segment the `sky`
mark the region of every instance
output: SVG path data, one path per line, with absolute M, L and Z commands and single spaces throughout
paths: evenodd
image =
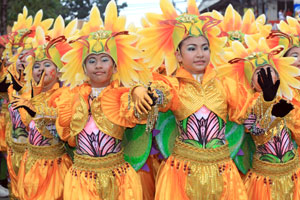
M 145 13 L 150 12 L 157 13 L 161 13 L 161 12 L 159 4 L 160 0 L 118 0 L 118 4 L 120 4 L 120 5 L 124 2 L 126 2 L 128 6 L 120 11 L 119 15 L 125 15 L 127 19 L 127 25 L 133 22 L 136 26 L 140 27 L 141 26 L 140 19 L 145 16 Z M 184 12 L 186 9 L 186 0 L 173 0 L 176 4 L 176 8 L 180 9 L 181 12 Z M 200 1 L 202 0 L 197 0 L 197 5 Z M 179 10 L 178 13 L 180 13 Z

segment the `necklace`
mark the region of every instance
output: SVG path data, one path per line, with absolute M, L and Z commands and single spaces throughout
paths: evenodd
M 102 88 L 92 88 L 92 97 L 95 98 L 99 96 L 102 91 L 103 91 L 105 87 L 100 87 Z

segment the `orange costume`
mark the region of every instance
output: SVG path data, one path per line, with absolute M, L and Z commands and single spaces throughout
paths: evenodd
M 165 63 L 167 75 L 171 76 L 166 83 L 177 92 L 178 100 L 172 99 L 177 105 L 172 108 L 180 129 L 180 133 L 175 142 L 173 152 L 166 162 L 161 165 L 157 178 L 155 199 L 247 199 L 246 191 L 242 180 L 235 165 L 231 159 L 227 141 L 225 139 L 225 126 L 228 115 L 230 120 L 238 122 L 246 111 L 251 99 L 247 90 L 241 85 L 231 79 L 222 80 L 217 77 L 213 66 L 222 62 L 221 53 L 227 39 L 219 37 L 220 29 L 216 26 L 221 22 L 205 14 L 200 15 L 196 6 L 196 2 L 192 0 L 188 1 L 188 14 L 177 15 L 174 6 L 167 0 L 161 0 L 160 4 L 163 14 L 146 14 L 147 18 L 150 23 L 149 27 L 144 28 L 140 33 L 142 37 L 138 45 L 145 53 L 147 64 L 155 69 L 161 66 L 162 62 Z M 180 66 L 175 56 L 179 43 L 188 36 L 198 37 L 203 36 L 208 40 L 211 51 L 211 63 L 207 67 L 203 78 L 190 73 Z M 241 98 L 243 96 L 250 98 Z
M 124 159 L 123 148 L 121 147 L 125 127 L 133 127 L 138 121 L 121 120 L 117 120 L 113 122 L 108 119 L 107 114 L 114 116 L 114 118 L 120 119 L 120 113 L 131 116 L 133 112 L 127 112 L 127 99 L 129 89 L 120 86 L 126 86 L 147 76 L 142 65 L 134 60 L 140 57 L 140 52 L 131 45 L 135 42 L 137 37 L 128 33 L 125 28 L 125 17 L 117 17 L 117 9 L 115 1 L 110 1 L 106 8 L 105 15 L 105 23 L 102 22 L 98 8 L 94 6 L 91 11 L 89 20 L 78 33 L 77 39 L 71 41 L 72 48 L 62 59 L 66 64 L 61 71 L 63 71 L 62 80 L 71 88 L 59 90 L 50 105 L 56 108 L 57 112 L 56 128 L 61 139 L 68 142 L 71 146 L 75 147 L 74 158 L 74 163 L 66 175 L 64 186 L 64 200 L 89 199 L 142 199 L 142 191 L 140 179 L 135 171 Z M 88 82 L 88 77 L 85 73 L 85 59 L 92 54 L 108 54 L 112 59 L 117 72 L 112 76 L 111 85 L 101 88 L 93 88 Z M 122 108 L 126 111 L 122 113 Z M 104 109 L 108 111 L 106 114 Z
M 51 61 L 57 69 L 61 69 L 63 65 L 60 59 L 62 55 L 71 49 L 66 41 L 66 37 L 69 37 L 77 31 L 77 20 L 73 20 L 65 27 L 63 18 L 60 15 L 55 21 L 52 30 L 48 32 L 43 30 L 40 26 L 37 27 L 35 37 L 32 41 L 32 45 L 34 50 L 30 52 L 28 57 L 29 63 L 25 70 L 25 78 L 31 89 L 30 93 L 33 98 L 27 99 L 17 97 L 12 103 L 13 109 L 19 111 L 23 122 L 27 125 L 28 129 L 27 149 L 24 154 L 19 168 L 19 172 L 17 177 L 18 181 L 18 187 L 17 189 L 20 199 L 33 199 L 50 200 L 63 199 L 64 179 L 68 169 L 72 163 L 71 159 L 66 151 L 64 142 L 59 139 L 55 125 L 56 113 L 54 109 L 49 108 L 48 103 L 52 97 L 61 86 L 61 83 L 57 80 L 49 90 L 43 92 L 44 86 L 44 75 L 41 76 L 38 84 L 33 78 L 32 72 L 36 62 L 41 62 L 47 60 Z M 48 35 L 46 40 L 45 34 Z M 47 75 L 51 76 L 52 74 Z

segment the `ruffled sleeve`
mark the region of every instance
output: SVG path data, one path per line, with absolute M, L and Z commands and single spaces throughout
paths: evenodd
M 59 135 L 61 140 L 66 141 L 68 142 L 70 146 L 76 146 L 76 144 L 75 137 L 71 137 L 71 129 L 70 127 L 74 108 L 76 99 L 76 94 L 79 90 L 75 89 L 72 91 L 68 88 L 60 88 L 52 95 L 50 100 L 49 100 L 48 104 L 51 108 L 55 108 L 57 113 L 56 123 L 55 123 L 57 131 Z

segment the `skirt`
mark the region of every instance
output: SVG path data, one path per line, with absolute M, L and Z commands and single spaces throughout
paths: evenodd
M 25 200 L 54 200 L 63 199 L 63 195 L 64 183 L 65 176 L 69 168 L 73 164 L 70 158 L 65 152 L 64 144 L 60 143 L 52 146 L 35 146 L 28 143 L 28 149 L 24 154 L 20 167 L 18 175 L 18 190 L 20 199 Z
M 247 199 L 245 187 L 237 169 L 230 157 L 228 145 L 227 144 L 221 147 L 213 149 L 204 149 L 196 148 L 184 143 L 177 138 L 175 142 L 173 153 L 168 159 L 165 164 L 162 165 L 158 173 L 155 199 L 160 200 L 162 199 L 167 200 L 211 200 L 228 199 L 232 200 L 239 199 Z
M 286 163 L 271 163 L 259 160 L 255 155 L 253 158 L 253 168 L 247 174 L 245 180 L 245 186 L 247 190 L 248 196 L 250 200 L 287 200 L 296 200 L 300 199 L 300 183 L 299 178 L 300 180 L 299 157 L 297 152 L 296 156 L 291 160 Z
M 104 157 L 93 157 L 85 155 L 80 155 L 75 152 L 74 157 L 74 165 L 69 169 L 65 179 L 64 196 L 64 200 L 116 200 L 114 199 L 123 200 L 142 200 L 142 190 L 140 178 L 134 169 L 129 164 L 124 161 L 123 151 L 117 153 L 108 155 Z

